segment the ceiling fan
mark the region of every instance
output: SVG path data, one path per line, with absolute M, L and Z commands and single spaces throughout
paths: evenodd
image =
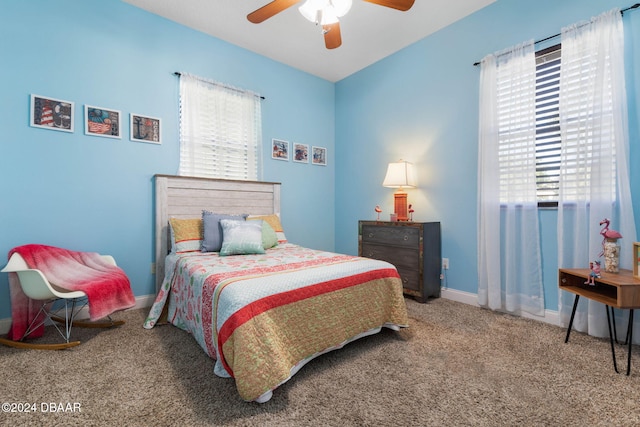
M 353 0 L 307 0 L 299 9 L 302 15 L 310 21 L 322 26 L 322 33 L 324 36 L 326 49 L 333 49 L 338 47 L 342 44 L 339 21 L 338 18 L 344 16 L 349 10 Z M 270 18 L 288 8 L 302 1 L 303 0 L 274 0 L 269 3 L 247 15 L 247 19 L 253 23 L 260 23 Z M 371 3 L 403 11 L 409 10 L 413 5 L 415 0 L 363 0 Z

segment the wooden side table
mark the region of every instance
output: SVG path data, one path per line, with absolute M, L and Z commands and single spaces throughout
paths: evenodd
M 585 284 L 590 274 L 590 269 L 559 269 L 559 288 L 575 294 L 574 302 L 565 340 L 565 343 L 568 342 L 576 310 L 580 296 L 603 303 L 607 312 L 607 317 L 613 362 L 615 371 L 618 372 L 615 354 L 614 335 L 617 342 L 617 334 L 613 317 L 613 308 L 630 310 L 625 344 L 628 344 L 627 375 L 630 373 L 634 309 L 640 308 L 640 280 L 635 279 L 631 270 L 622 270 L 617 274 L 603 272 L 600 278 L 596 278 L 594 285 Z

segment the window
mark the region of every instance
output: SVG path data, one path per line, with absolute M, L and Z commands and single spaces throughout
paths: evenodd
M 561 175 L 565 200 L 585 201 L 591 198 L 583 183 L 591 180 L 591 175 L 607 173 L 612 175 L 611 182 L 615 182 L 615 145 L 613 141 L 613 112 L 610 103 L 601 108 L 591 108 L 581 105 L 587 102 L 583 97 L 585 70 L 596 66 L 590 51 L 586 50 L 571 64 L 561 60 L 561 44 L 536 52 L 535 87 L 535 151 L 536 197 L 539 207 L 556 207 L 559 199 Z M 530 84 L 525 72 L 520 80 L 513 77 L 507 83 L 502 79 L 501 84 L 509 89 L 500 94 L 503 98 L 499 112 L 501 141 L 504 141 L 500 153 L 502 179 L 526 183 L 524 160 L 529 154 L 529 108 L 514 101 L 516 91 L 527 91 L 526 85 Z M 565 106 L 563 123 L 560 115 L 562 90 Z M 615 198 L 616 187 L 609 189 Z M 563 75 L 563 86 L 561 91 L 561 67 Z
M 259 180 L 261 159 L 261 109 L 260 96 L 254 93 L 226 86 L 182 73 L 180 77 L 180 175 L 214 178 L 246 180 Z
M 560 118 L 559 107 L 561 49 L 559 45 L 536 52 L 536 92 L 535 96 L 536 134 L 536 175 L 537 197 L 539 206 L 557 206 L 559 194 L 559 184 L 561 145 Z

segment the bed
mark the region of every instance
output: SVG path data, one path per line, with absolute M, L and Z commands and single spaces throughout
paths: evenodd
M 288 380 L 307 362 L 322 354 L 342 347 L 349 342 L 378 332 L 384 327 L 396 330 L 407 326 L 407 315 L 401 281 L 395 267 L 382 261 L 305 248 L 289 242 L 279 221 L 280 183 L 237 181 L 155 175 L 156 278 L 157 296 L 144 326 L 151 329 L 165 316 L 168 322 L 190 333 L 207 354 L 215 360 L 214 371 L 218 376 L 234 378 L 239 395 L 243 400 L 264 403 L 271 398 L 275 389 Z M 219 225 L 217 239 L 212 240 L 213 224 Z M 256 244 L 258 232 L 262 239 Z

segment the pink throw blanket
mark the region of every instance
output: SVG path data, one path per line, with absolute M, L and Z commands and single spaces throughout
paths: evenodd
M 88 297 L 90 321 L 98 320 L 116 311 L 132 307 L 135 303 L 135 299 L 131 289 L 129 280 L 125 273 L 122 269 L 107 262 L 98 253 L 78 252 L 50 246 L 30 244 L 13 248 L 9 253 L 9 259 L 14 252 L 20 254 L 30 268 L 40 270 L 50 283 L 66 290 L 83 291 Z M 9 339 L 19 340 L 37 313 L 38 302 L 30 300 L 22 291 L 16 273 L 10 273 L 10 289 L 12 309 L 12 324 L 8 335 Z M 42 334 L 40 330 L 30 336 L 38 336 Z

